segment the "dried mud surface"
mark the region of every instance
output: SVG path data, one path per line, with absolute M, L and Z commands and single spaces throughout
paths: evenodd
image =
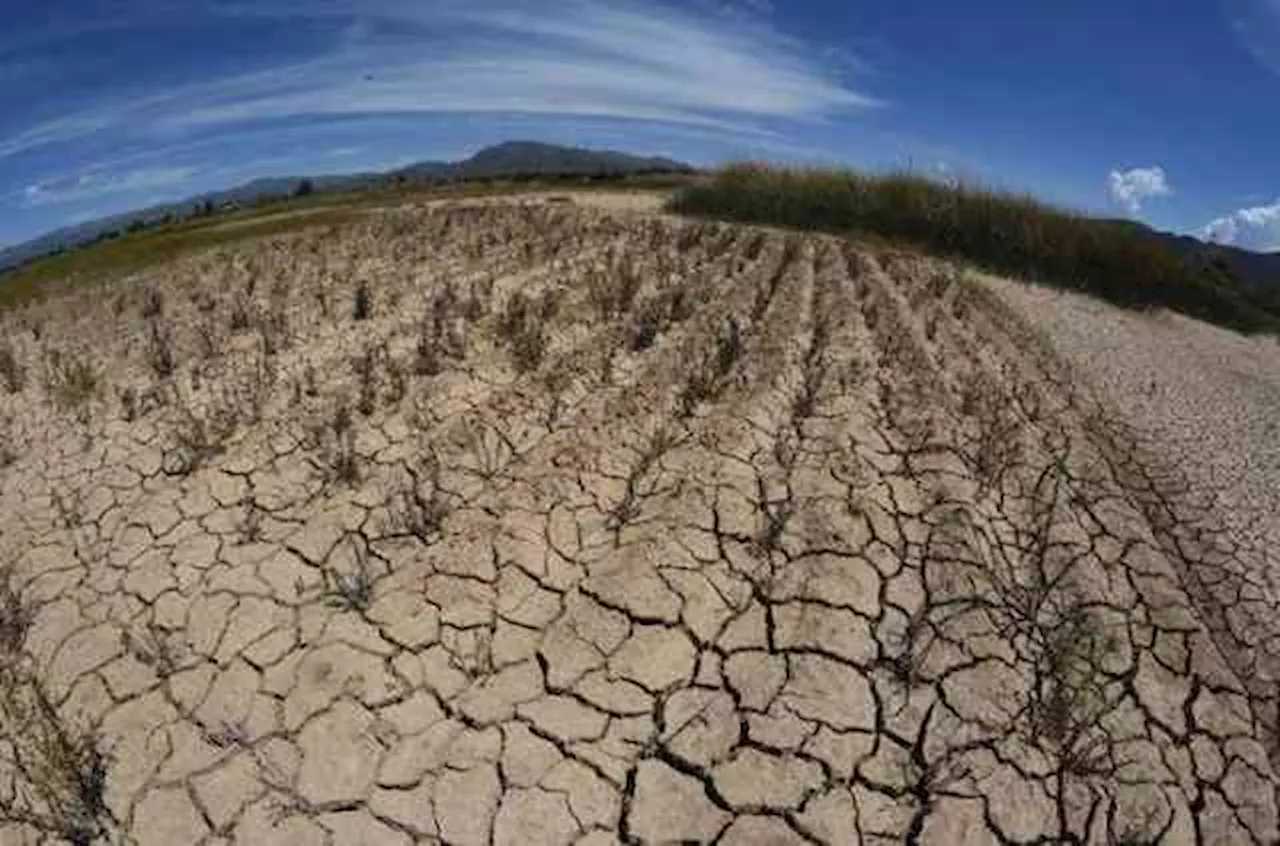
M 982 284 L 938 261 L 866 251 L 838 240 L 561 205 L 460 203 L 372 215 L 362 221 L 206 251 L 129 281 L 7 314 L 0 349 L 0 564 L 0 842 L 173 844 L 1040 843 L 1272 843 L 1277 837 L 1272 700 L 1242 675 L 1239 646 L 1225 637 L 1212 573 L 1235 574 L 1236 550 L 1130 429 L 1113 424 Z

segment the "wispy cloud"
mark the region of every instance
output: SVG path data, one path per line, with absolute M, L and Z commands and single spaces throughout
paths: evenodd
M 1149 198 L 1167 196 L 1173 193 L 1164 169 L 1159 166 L 1131 168 L 1125 171 L 1112 170 L 1108 176 L 1107 183 L 1108 192 L 1112 200 L 1131 214 L 1137 214 L 1141 209 L 1143 202 Z
M 68 116 L 28 126 L 6 137 L 0 137 L 0 159 L 30 150 L 72 140 L 90 135 L 109 126 L 114 121 L 108 110 L 94 110 Z
M 191 168 L 171 167 L 167 168 L 149 168 L 114 174 L 99 172 L 88 172 L 72 177 L 28 184 L 22 191 L 22 205 L 26 207 L 85 202 L 117 194 L 128 194 L 172 187 L 189 181 L 195 173 Z
M 1213 220 L 1196 233 L 1203 240 L 1261 251 L 1280 251 L 1280 197 L 1275 203 L 1239 209 L 1229 214 Z
M 337 33 L 327 51 L 246 74 L 226 76 L 175 89 L 149 91 L 128 101 L 108 100 L 53 121 L 25 128 L 0 140 L 0 158 L 102 132 L 136 141 L 179 142 L 196 134 L 311 118 L 340 119 L 372 115 L 456 112 L 591 116 L 706 126 L 739 133 L 764 132 L 776 121 L 818 120 L 875 105 L 877 100 L 854 89 L 802 45 L 779 34 L 761 21 L 698 14 L 651 2 L 619 5 L 560 0 L 533 11 L 516 0 L 485 0 L 464 4 L 431 4 L 389 0 L 357 5 L 353 0 L 272 0 L 255 6 L 223 4 L 205 9 L 208 14 L 317 20 Z
M 1231 0 L 1225 5 L 1228 9 L 1228 25 L 1237 42 L 1262 66 L 1280 76 L 1280 3 L 1275 0 Z

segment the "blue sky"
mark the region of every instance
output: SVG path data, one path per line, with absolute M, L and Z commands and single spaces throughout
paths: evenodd
M 873 168 L 900 167 L 976 179 L 1095 213 L 1132 216 L 1162 228 L 1262 249 L 1280 248 L 1280 0 L 971 0 L 626 0 L 608 3 L 573 0 L 1 0 L 0 5 L 0 244 L 17 242 L 54 227 L 266 176 L 383 169 L 421 159 L 461 157 L 488 143 L 527 138 L 665 154 L 707 165 L 743 157 Z

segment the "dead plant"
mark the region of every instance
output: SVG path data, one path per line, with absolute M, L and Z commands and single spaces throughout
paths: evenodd
M 699 404 L 717 399 L 727 385 L 728 377 L 737 361 L 741 358 L 744 348 L 739 324 L 735 318 L 731 317 L 726 320 L 718 337 L 712 355 L 703 360 L 691 376 L 680 394 L 678 411 L 679 417 L 688 418 Z
M 193 472 L 212 458 L 224 452 L 227 442 L 236 431 L 239 421 L 239 412 L 235 398 L 225 389 L 222 394 L 210 399 L 203 407 L 196 407 L 191 400 L 177 406 L 178 417 L 172 433 L 176 447 L 167 454 L 165 470 L 172 475 L 186 475 Z
M 124 645 L 129 654 L 141 663 L 153 669 L 160 678 L 168 678 L 179 670 L 184 654 L 184 647 L 176 633 L 149 622 L 144 627 L 139 635 L 126 631 L 124 635 Z
M 229 328 L 232 333 L 238 333 L 246 331 L 252 326 L 252 307 L 250 298 L 242 293 L 238 292 L 232 298 L 229 320 Z
M 98 389 L 98 372 L 87 355 L 49 347 L 45 353 L 45 390 L 52 402 L 65 411 L 70 411 L 83 407 L 96 397 Z
M 357 378 L 358 388 L 358 395 L 357 410 L 364 416 L 368 417 L 376 410 L 378 390 L 377 378 L 378 360 L 380 350 L 376 345 L 368 344 L 362 354 L 352 359 L 352 366 Z
M 148 321 L 154 320 L 162 315 L 164 307 L 164 298 L 162 293 L 158 288 L 150 287 L 144 292 L 141 310 L 141 316 Z
M 262 313 L 257 321 L 257 326 L 260 342 L 260 348 L 265 356 L 274 356 L 290 345 L 288 313 L 282 305 Z
M 355 535 L 348 535 L 348 543 L 352 556 L 352 563 L 349 569 L 339 569 L 330 559 L 322 569 L 326 601 L 333 606 L 359 613 L 368 609 L 373 599 L 373 592 L 377 579 L 370 561 L 370 556 L 363 539 Z
M 27 632 L 34 620 L 34 611 L 26 600 L 17 584 L 16 578 L 12 564 L 0 565 L 0 666 L 10 663 L 20 654 L 24 645 Z
M 510 299 L 498 324 L 498 334 L 507 347 L 516 370 L 520 373 L 532 371 L 541 365 L 548 345 L 544 324 L 556 311 L 556 300 L 545 295 L 538 304 L 518 290 Z
M 367 281 L 361 279 L 354 290 L 352 298 L 352 318 L 356 321 L 366 321 L 372 316 L 373 306 L 373 296 Z
M 449 498 L 440 485 L 440 466 L 434 456 L 430 456 L 417 467 L 406 467 L 407 479 L 402 485 L 400 490 L 389 499 L 388 510 L 391 526 L 398 533 L 413 536 L 426 545 L 433 543 L 443 536 L 445 522 L 450 512 Z
M 338 483 L 353 486 L 359 482 L 360 476 L 359 459 L 355 449 L 353 421 L 350 410 L 345 402 L 340 402 L 329 416 L 311 428 L 310 439 L 316 453 L 314 463 L 326 484 Z
M 149 319 L 148 343 L 146 351 L 148 364 L 157 377 L 163 380 L 170 378 L 177 371 L 177 358 L 171 330 L 167 322 L 162 321 L 158 316 L 154 316 Z
M 0 382 L 4 387 L 7 393 L 14 394 L 22 392 L 26 384 L 26 368 L 17 356 L 11 342 L 6 339 L 0 341 Z
M 0 469 L 7 467 L 17 461 L 19 456 L 16 446 L 16 440 L 13 430 L 12 418 L 5 416 L 0 416 Z
M 28 826 L 47 837 L 59 838 L 75 846 L 88 846 L 107 834 L 112 819 L 104 800 L 109 761 L 97 734 L 92 729 L 72 724 L 59 713 L 41 679 L 19 665 L 0 666 L 0 761 L 9 774 L 9 782 L 0 793 L 0 821 Z
M 665 428 L 660 427 L 651 436 L 627 472 L 623 494 L 606 514 L 606 525 L 614 532 L 616 545 L 622 528 L 639 516 L 641 500 L 655 492 L 652 471 L 664 455 L 678 443 L 677 438 Z
M 799 421 L 812 417 L 829 368 L 824 356 L 829 343 L 829 328 L 825 319 L 819 319 L 814 326 L 814 332 L 804 358 L 801 387 L 793 402 L 792 412 L 794 420 Z
M 240 519 L 237 525 L 240 544 L 251 544 L 259 541 L 263 538 L 262 527 L 262 510 L 252 498 L 246 502 Z

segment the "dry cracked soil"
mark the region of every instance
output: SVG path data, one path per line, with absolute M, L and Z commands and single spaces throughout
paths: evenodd
M 3 844 L 505 844 L 1276 843 L 1275 690 L 1250 669 L 1269 645 L 1223 624 L 1228 587 L 1263 611 L 1276 608 L 1267 586 L 1239 577 L 1237 538 L 1132 428 L 1114 420 L 1005 301 L 969 273 L 938 261 L 832 239 L 559 203 L 454 203 L 371 214 L 357 221 L 213 248 L 113 285 L 99 285 L 5 313 L 0 358 L 0 840 Z

